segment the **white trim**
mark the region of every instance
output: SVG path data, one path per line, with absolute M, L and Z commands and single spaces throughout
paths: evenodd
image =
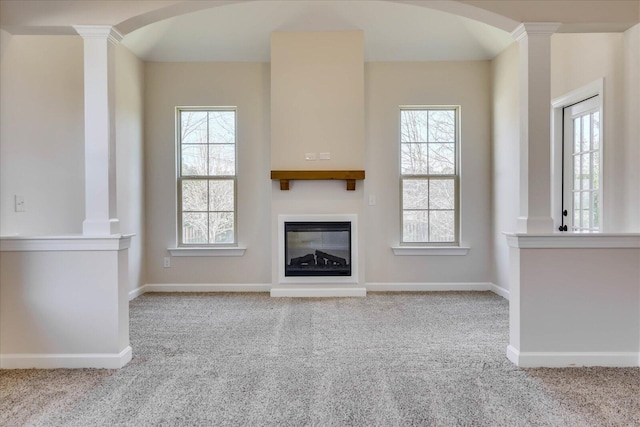
M 367 288 L 363 287 L 306 287 L 302 288 L 298 287 L 293 288 L 285 287 L 277 287 L 271 289 L 270 294 L 271 297 L 366 297 Z
M 121 368 L 127 364 L 132 358 L 132 348 L 128 345 L 121 353 L 96 353 L 80 354 L 76 353 L 64 354 L 0 354 L 0 369 L 28 369 L 32 368 L 41 369 L 72 368 L 86 368 L 117 369 Z
M 450 283 L 404 283 L 390 282 L 388 283 L 366 283 L 365 285 L 367 290 L 371 292 L 385 292 L 389 291 L 396 292 L 417 292 L 446 291 L 492 291 L 494 284 L 487 282 Z
M 519 41 L 526 36 L 535 35 L 546 35 L 550 36 L 557 32 L 562 23 L 544 22 L 530 22 L 528 23 L 522 23 L 510 34 L 515 40 Z
M 147 292 L 147 286 L 149 286 L 145 284 L 137 288 L 130 291 L 129 290 L 128 296 L 130 301 Z
M 490 290 L 494 293 L 506 299 L 506 300 L 510 300 L 510 291 L 497 285 L 491 282 L 491 286 Z
M 118 234 L 109 236 L 95 237 L 78 235 L 60 236 L 6 236 L 0 237 L 0 252 L 10 252 L 23 251 L 27 252 L 36 251 L 117 251 L 129 248 L 133 234 L 122 235 Z
M 556 249 L 568 248 L 587 249 L 595 249 L 606 248 L 610 249 L 621 248 L 627 248 L 636 249 L 640 248 L 640 233 L 575 233 L 563 232 L 565 233 L 545 234 L 532 234 L 502 233 L 506 236 L 508 245 L 515 248 Z
M 178 247 L 176 248 L 169 248 L 167 249 L 172 256 L 179 257 L 221 257 L 244 256 L 246 249 L 245 247 Z
M 144 290 L 144 293 L 155 292 L 267 292 L 271 290 L 271 283 L 263 284 L 216 284 L 210 283 L 208 284 L 147 284 L 143 286 Z
M 123 35 L 114 27 L 107 25 L 73 25 L 74 30 L 84 39 L 105 39 L 115 44 L 119 43 L 123 39 Z
M 507 355 L 508 359 L 518 366 L 523 368 L 546 367 L 582 367 L 591 366 L 614 367 L 640 367 L 640 352 L 521 352 L 510 345 L 507 348 Z
M 454 246 L 393 246 L 391 248 L 395 256 L 466 256 L 470 249 L 470 247 Z
M 510 296 L 509 291 L 493 283 L 489 282 L 449 283 L 400 283 L 390 282 L 388 283 L 366 283 L 364 288 L 365 292 L 382 292 L 386 291 L 399 292 L 420 292 L 443 291 L 490 291 L 508 300 Z M 145 293 L 154 292 L 271 292 L 273 293 L 271 284 L 265 284 L 146 284 L 129 292 L 129 300 L 132 300 Z M 282 287 L 275 290 L 276 294 L 286 288 Z M 338 289 L 362 289 L 360 288 L 349 288 L 346 287 Z M 287 290 L 294 289 L 289 287 Z
M 578 102 L 595 95 L 602 95 L 604 86 L 604 78 L 600 78 L 590 83 L 552 100 L 552 104 L 553 108 L 563 108 L 568 105 Z

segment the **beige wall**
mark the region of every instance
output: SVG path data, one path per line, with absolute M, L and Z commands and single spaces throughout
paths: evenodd
M 626 132 L 625 137 L 625 157 L 626 163 L 625 167 L 626 199 L 635 202 L 626 208 L 626 217 L 627 230 L 640 231 L 640 23 L 624 33 L 625 77 L 625 126 Z
M 627 165 L 625 160 L 626 152 L 629 148 L 626 139 L 624 123 L 625 117 L 624 56 L 623 44 L 624 38 L 622 33 L 609 34 L 555 34 L 552 38 L 551 65 L 551 92 L 552 100 L 604 77 L 603 122 L 604 133 L 603 146 L 603 232 L 629 231 L 629 226 L 626 222 L 628 210 L 633 210 L 640 201 L 627 198 L 629 183 L 625 179 Z
M 270 213 L 269 94 L 269 63 L 146 63 L 145 68 L 145 157 L 147 282 L 152 284 L 169 283 L 231 283 L 270 283 Z M 176 169 L 175 106 L 237 106 L 237 136 L 238 244 L 247 248 L 244 257 L 173 257 L 171 268 L 162 268 L 163 257 L 168 256 L 167 248 L 176 247 Z
M 2 60 L 0 64 L 0 129 L 0 234 L 53 235 L 81 233 L 84 216 L 84 207 L 83 42 L 79 36 L 13 36 L 3 49 Z M 14 198 L 16 194 L 24 197 L 26 211 L 19 213 L 14 212 Z
M 492 132 L 493 136 L 492 157 L 492 195 L 494 272 L 493 283 L 505 289 L 509 289 L 509 249 L 504 232 L 515 232 L 517 227 L 517 218 L 519 214 L 519 64 L 519 44 L 514 42 L 510 47 L 505 50 L 492 61 Z
M 373 206 L 365 206 L 364 219 L 366 238 L 366 282 L 413 282 L 417 283 L 440 282 L 486 282 L 490 280 L 491 262 L 491 184 L 490 167 L 491 67 L 488 61 L 472 62 L 378 63 L 367 63 L 365 68 L 366 108 L 366 178 L 364 182 L 365 199 L 374 194 L 378 202 Z M 399 105 L 461 105 L 461 244 L 472 248 L 467 256 L 394 256 L 390 246 L 398 245 L 400 233 L 399 134 Z
M 143 90 L 144 64 L 121 44 L 115 49 L 116 69 L 116 156 L 117 178 L 117 216 L 120 222 L 120 232 L 124 234 L 134 233 L 129 251 L 129 289 L 135 289 L 145 284 L 145 259 L 143 251 L 145 238 L 144 229 L 144 182 L 143 105 Z
M 271 39 L 271 165 L 273 170 L 341 170 L 362 169 L 364 164 L 364 33 L 360 31 L 344 31 L 340 32 L 273 32 Z M 305 153 L 316 153 L 317 158 L 321 152 L 331 153 L 331 160 L 305 161 Z

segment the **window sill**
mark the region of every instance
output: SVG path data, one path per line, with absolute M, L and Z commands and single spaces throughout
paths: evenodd
M 177 248 L 169 248 L 168 250 L 171 256 L 178 257 L 222 257 L 243 256 L 246 250 L 244 247 L 179 247 Z
M 451 246 L 396 246 L 391 248 L 395 256 L 466 256 L 470 249 L 469 247 Z

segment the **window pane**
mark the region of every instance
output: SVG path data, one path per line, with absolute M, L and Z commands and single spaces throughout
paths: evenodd
M 181 164 L 182 168 L 181 173 L 184 176 L 188 176 L 207 175 L 207 145 L 182 145 Z
M 209 175 L 215 176 L 216 175 L 235 175 L 235 145 L 210 145 L 209 148 Z
M 590 122 L 590 115 L 586 114 L 588 115 L 583 116 L 582 119 L 582 127 L 583 125 L 582 132 L 582 151 L 586 151 L 590 150 L 590 134 L 591 136 L 590 127 L 591 127 Z
M 591 228 L 591 224 L 590 221 L 591 215 L 589 210 L 582 210 L 582 227 L 587 229 Z
M 234 180 L 209 180 L 209 211 L 234 211 Z
M 428 111 L 420 110 L 401 110 L 401 142 L 427 142 L 428 140 L 427 133 Z
M 210 218 L 209 225 L 209 243 L 232 243 L 234 239 L 234 216 L 233 212 L 219 212 L 215 213 L 210 213 L 209 218 Z
M 574 153 L 577 153 L 581 151 L 580 149 L 581 133 L 581 120 L 579 117 L 573 120 L 574 136 Z
M 407 143 L 403 143 L 401 146 L 401 174 L 428 174 L 427 159 L 427 144 Z
M 182 211 L 193 211 L 206 212 L 208 203 L 207 200 L 207 181 L 203 180 L 182 180 Z
M 437 179 L 429 181 L 429 209 L 455 209 L 455 184 L 453 179 Z
M 591 177 L 590 176 L 590 161 L 591 155 L 588 153 L 581 155 L 581 167 L 582 191 L 590 188 Z
M 428 216 L 428 211 L 403 211 L 403 242 L 427 242 L 429 233 Z
M 403 182 L 403 209 L 428 209 L 428 191 L 429 181 L 425 179 L 419 180 L 411 180 L 405 179 Z
M 581 207 L 580 204 L 580 193 L 581 192 L 577 191 L 573 193 L 573 224 L 576 228 L 580 226 L 580 216 L 579 212 Z
M 592 126 L 593 130 L 592 149 L 596 150 L 599 149 L 600 143 L 600 123 L 599 112 L 596 112 L 592 114 Z
M 223 143 L 226 144 L 235 144 L 235 111 L 209 111 L 209 142 L 213 144 Z
M 208 144 L 207 135 L 207 112 L 195 111 L 181 111 L 181 143 L 186 144 Z
M 596 229 L 600 228 L 599 227 L 599 191 L 598 193 L 597 191 L 593 193 L 593 221 L 592 226 Z
M 593 172 L 591 177 L 592 179 L 592 189 L 597 189 L 601 186 L 599 186 L 600 166 L 600 153 L 596 151 L 596 152 L 592 153 L 593 167 Z
M 591 192 L 587 191 L 583 191 L 582 193 L 581 191 L 581 207 L 583 210 L 587 210 L 591 209 L 590 196 Z M 585 226 L 584 224 L 583 222 L 583 226 Z
M 429 121 L 428 125 L 429 137 L 429 142 L 455 142 L 455 111 L 451 110 L 433 110 L 429 112 Z
M 435 175 L 442 174 L 455 174 L 455 143 L 430 143 L 429 146 L 428 158 L 429 162 L 429 174 Z
M 429 221 L 430 241 L 435 242 L 455 242 L 455 215 L 454 211 L 429 211 Z
M 581 171 L 580 159 L 580 155 L 576 155 L 572 157 L 574 161 L 573 167 L 574 185 L 574 190 L 579 190 L 581 186 L 580 169 Z
M 182 233 L 183 243 L 187 244 L 206 243 L 208 242 L 207 236 L 208 236 L 208 213 L 183 213 L 182 220 Z

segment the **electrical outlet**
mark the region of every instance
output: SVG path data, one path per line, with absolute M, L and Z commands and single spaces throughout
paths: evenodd
M 164 257 L 163 263 L 163 267 L 166 268 L 170 268 L 171 266 L 170 257 Z
M 313 161 L 316 160 L 316 153 L 305 153 L 305 160 L 309 161 Z
M 372 206 L 376 204 L 376 196 L 374 195 L 369 195 L 369 202 L 368 202 L 370 206 Z
M 15 212 L 25 212 L 25 204 L 24 197 L 19 195 L 15 195 Z
M 320 154 L 319 152 L 320 160 L 327 160 L 331 159 L 331 153 L 329 152 L 321 152 Z

